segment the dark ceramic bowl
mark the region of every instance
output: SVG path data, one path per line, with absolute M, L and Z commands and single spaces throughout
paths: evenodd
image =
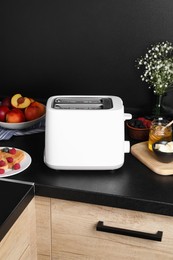
M 152 145 L 153 151 L 156 156 L 157 159 L 161 162 L 165 163 L 169 163 L 173 161 L 173 152 L 164 152 L 157 149 L 156 148 L 156 144 L 163 144 L 165 145 L 169 142 L 167 141 L 159 141 L 157 142 Z
M 129 137 L 135 140 L 143 141 L 147 141 L 149 138 L 149 128 L 136 128 L 129 125 L 127 121 L 127 125 L 126 123 L 127 126 Z

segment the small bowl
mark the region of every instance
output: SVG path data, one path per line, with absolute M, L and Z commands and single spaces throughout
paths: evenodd
M 128 123 L 126 124 L 127 126 L 129 137 L 135 140 L 143 141 L 147 141 L 149 137 L 149 130 L 151 129 L 147 128 L 137 128 L 130 126 Z
M 152 145 L 153 151 L 157 159 L 161 162 L 165 163 L 169 163 L 173 161 L 173 152 L 164 152 L 159 150 L 155 148 L 156 144 L 163 144 L 165 145 L 169 142 L 167 141 L 160 141 L 156 142 Z

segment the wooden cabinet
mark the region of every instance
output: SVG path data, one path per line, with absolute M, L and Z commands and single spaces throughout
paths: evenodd
M 7 260 L 33 260 L 37 259 L 36 242 L 36 235 L 35 214 L 35 200 L 33 199 L 28 205 L 17 220 L 16 221 L 8 232 L 0 243 L 0 259 Z
M 124 260 L 128 259 L 133 260 L 173 260 L 173 217 L 166 216 L 110 207 L 57 199 L 36 196 L 29 204 L 0 243 L 0 259 L 7 260 L 94 260 Z M 100 226 L 97 225 L 101 222 Z
M 173 235 L 172 231 L 173 223 L 173 218 L 171 217 L 122 209 L 95 205 L 91 204 L 55 199 L 51 199 L 47 202 L 47 198 L 41 198 L 43 206 L 45 201 L 50 207 L 49 219 L 47 223 L 47 231 L 46 231 L 50 252 L 48 259 L 73 260 L 98 260 L 96 259 L 109 260 L 120 259 L 143 260 L 149 259 L 166 260 L 173 259 Z M 153 235 L 157 234 L 157 230 L 163 232 L 162 240 L 158 241 L 130 236 L 99 231 L 95 230 L 99 221 L 103 221 L 104 225 L 108 226 L 108 229 L 114 230 L 115 227 L 125 230 L 139 231 L 139 234 L 147 233 L 153 240 Z M 45 241 L 40 234 L 40 248 L 45 249 Z M 41 210 L 37 209 L 37 216 L 40 215 Z M 36 197 L 36 201 L 40 202 L 40 197 Z M 42 233 L 44 229 L 44 225 L 40 229 Z
M 173 221 L 172 217 L 135 211 L 70 201 L 36 196 L 29 204 L 0 243 L 0 259 L 7 260 L 36 260 L 92 260 L 112 260 L 116 259 L 121 260 L 129 259 L 134 260 L 144 260 L 148 259 L 155 260 L 173 260 L 173 232 L 172 234 Z M 99 228 L 98 224 L 100 221 L 104 223 Z M 120 231 L 129 233 L 123 236 Z M 147 238 L 140 238 L 137 236 L 147 236 Z
M 81 203 L 52 199 L 51 201 L 52 229 L 52 259 L 113 259 L 144 259 L 142 260 L 151 259 L 173 259 L 173 236 L 172 232 L 173 218 L 127 210 Z M 111 227 L 117 227 L 130 230 L 136 230 L 142 232 L 155 233 L 159 230 L 163 231 L 163 237 L 161 242 L 127 236 L 96 231 L 96 226 L 99 221 L 104 221 L 105 224 Z
M 38 260 L 47 260 L 51 259 L 51 222 L 50 215 L 51 217 L 50 206 L 50 198 L 36 196 L 35 198 L 36 212 L 36 228 L 37 246 Z

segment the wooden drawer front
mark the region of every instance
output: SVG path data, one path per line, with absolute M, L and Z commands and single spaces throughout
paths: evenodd
M 35 204 L 34 199 L 33 199 L 19 217 L 6 235 L 3 239 L 0 244 L 0 259 L 7 260 L 19 260 L 17 259 L 33 260 L 37 259 L 36 244 L 36 240 L 35 211 Z
M 55 199 L 51 199 L 52 232 L 52 259 L 59 259 L 63 260 L 76 259 L 109 259 L 134 259 L 138 260 L 155 259 L 159 260 L 168 259 L 173 259 L 173 218 L 165 216 L 121 209 L 76 202 Z M 161 242 L 127 236 L 96 231 L 96 226 L 99 221 L 104 221 L 104 224 L 109 226 L 151 233 L 155 233 L 160 230 L 163 231 L 163 237 Z
M 36 224 L 37 244 L 37 249 L 38 259 L 40 260 L 51 259 L 51 236 L 50 209 L 50 198 L 49 198 L 37 196 L 35 197 L 36 213 Z

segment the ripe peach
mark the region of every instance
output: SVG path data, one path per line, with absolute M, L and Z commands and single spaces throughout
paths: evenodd
M 30 121 L 38 118 L 42 116 L 43 114 L 44 116 L 45 111 L 45 107 L 42 103 L 35 101 L 31 103 L 30 106 L 29 105 L 26 109 L 25 107 L 25 117 L 27 121 Z
M 29 97 L 30 101 L 30 103 L 34 102 L 35 100 L 33 98 Z
M 41 103 L 37 101 L 33 101 L 35 102 L 32 102 L 30 106 L 32 107 L 36 107 L 34 106 L 39 107 L 41 116 L 45 113 L 45 105 L 44 105 Z
M 30 99 L 28 97 L 24 97 L 20 94 L 17 94 L 13 95 L 11 99 L 11 103 L 13 107 L 23 109 L 29 106 L 31 103 Z
M 6 118 L 6 122 L 11 123 L 20 123 L 25 121 L 25 116 L 22 110 L 17 108 L 15 108 L 13 109 L 8 112 L 7 111 Z
M 10 112 L 10 110 L 7 106 L 1 105 L 0 108 L 0 120 L 1 122 L 5 122 L 6 120 L 6 115 L 9 110 Z

